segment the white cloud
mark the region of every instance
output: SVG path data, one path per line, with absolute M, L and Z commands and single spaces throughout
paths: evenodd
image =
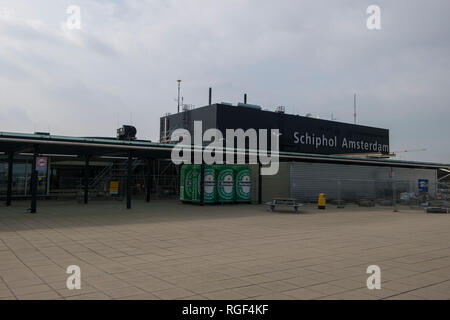
M 176 111 L 176 79 L 182 78 L 185 102 L 201 106 L 207 103 L 207 88 L 212 85 L 214 101 L 240 101 L 245 90 L 249 95 L 249 101 L 270 108 L 276 105 L 287 105 L 288 111 L 303 114 L 310 112 L 329 118 L 332 112 L 340 121 L 352 121 L 352 95 L 358 92 L 358 118 L 361 124 L 391 128 L 392 149 L 428 147 L 431 152 L 411 154 L 407 157 L 423 160 L 450 162 L 450 146 L 447 140 L 436 140 L 436 136 L 449 136 L 449 66 L 450 47 L 446 13 L 450 7 L 448 1 L 378 1 L 382 11 L 382 31 L 367 31 L 365 9 L 371 1 L 328 1 L 324 2 L 287 0 L 275 2 L 248 0 L 209 1 L 203 0 L 170 0 L 78 1 L 83 21 L 81 30 L 68 30 L 65 24 L 67 17 L 66 9 L 73 1 L 4 1 L 0 3 L 0 89 L 4 92 L 0 106 L 0 131 L 27 131 L 51 129 L 54 134 L 114 136 L 118 120 L 120 124 L 132 121 L 137 127 L 139 137 L 157 139 L 161 114 Z

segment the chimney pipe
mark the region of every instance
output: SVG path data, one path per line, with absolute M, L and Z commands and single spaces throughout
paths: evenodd
M 244 97 L 244 104 L 247 104 L 247 95 L 245 92 Z
M 209 105 L 213 104 L 212 103 L 212 89 L 213 88 L 209 87 Z

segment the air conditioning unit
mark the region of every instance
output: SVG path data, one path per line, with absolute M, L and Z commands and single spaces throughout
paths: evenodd
M 280 113 L 285 113 L 285 106 L 278 106 L 275 108 L 275 112 Z
M 123 125 L 121 128 L 117 129 L 117 139 L 122 140 L 135 140 L 137 131 L 135 127 L 133 126 L 127 125 Z

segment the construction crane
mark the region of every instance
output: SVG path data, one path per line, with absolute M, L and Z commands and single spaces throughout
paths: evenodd
M 392 151 L 392 154 L 400 153 L 413 152 L 420 152 L 428 150 L 425 148 L 421 149 L 416 149 L 404 150 L 400 150 Z
M 378 152 L 372 153 L 360 153 L 352 154 L 348 153 L 344 154 L 333 154 L 339 156 L 344 156 L 368 158 L 386 158 L 395 157 L 397 153 L 415 152 L 426 151 L 426 149 L 411 149 L 409 150 L 400 150 L 394 151 L 388 154 L 376 153 Z
M 401 153 L 418 152 L 422 152 L 428 150 L 425 148 L 421 148 L 423 149 L 414 149 L 404 150 L 400 150 L 392 151 L 389 155 L 389 156 L 394 157 L 398 154 L 396 153 Z

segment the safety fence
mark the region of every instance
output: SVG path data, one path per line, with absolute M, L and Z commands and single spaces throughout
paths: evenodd
M 339 205 L 351 204 L 351 203 L 363 206 L 373 206 L 377 205 L 384 206 L 392 206 L 400 204 L 407 205 L 425 205 L 428 201 L 436 199 L 436 185 L 422 184 L 420 186 L 417 180 L 377 180 L 355 179 L 313 179 L 309 180 L 304 180 L 299 184 L 291 184 L 290 192 L 290 196 L 302 202 L 316 202 L 319 194 L 324 193 L 328 203 Z

